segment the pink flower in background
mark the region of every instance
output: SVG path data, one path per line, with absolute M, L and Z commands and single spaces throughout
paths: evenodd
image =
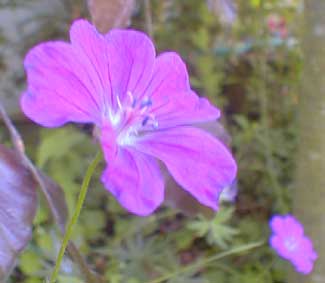
M 70 30 L 70 43 L 55 41 L 40 44 L 28 52 L 24 63 L 28 80 L 28 87 L 21 99 L 21 106 L 25 114 L 36 123 L 46 127 L 58 127 L 68 122 L 91 123 L 96 125 L 107 165 L 102 177 L 103 184 L 127 210 L 139 215 L 149 215 L 162 203 L 164 196 L 164 180 L 160 170 L 158 160 L 163 162 L 176 182 L 203 204 L 217 210 L 219 196 L 223 188 L 232 183 L 236 173 L 236 164 L 226 147 L 210 134 L 193 126 L 193 124 L 218 119 L 220 111 L 203 98 L 199 98 L 191 89 L 186 67 L 177 53 L 169 52 L 156 56 L 154 45 L 144 33 L 132 30 L 113 30 L 105 35 L 99 34 L 91 24 L 83 20 L 76 20 Z
M 304 274 L 308 274 L 312 271 L 314 262 L 317 258 L 317 253 L 314 251 L 312 243 L 310 239 L 304 235 L 304 231 L 303 227 L 293 216 L 289 215 L 284 216 L 276 215 L 271 219 L 270 224 L 273 234 L 270 239 L 270 244 L 277 252 L 280 256 L 289 261 L 295 266 L 296 271 Z
M 237 18 L 237 8 L 235 2 L 232 0 L 207 0 L 207 4 L 209 9 L 216 15 L 219 16 L 221 23 L 222 23 L 229 25 L 233 25 Z
M 267 18 L 267 25 L 270 32 L 275 36 L 284 39 L 288 37 L 288 31 L 286 22 L 285 18 L 277 14 L 270 14 Z

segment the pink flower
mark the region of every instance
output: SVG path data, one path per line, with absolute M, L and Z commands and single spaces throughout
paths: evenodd
M 317 253 L 314 251 L 312 243 L 310 239 L 304 235 L 303 227 L 293 216 L 289 215 L 284 216 L 276 215 L 271 219 L 270 224 L 273 234 L 270 239 L 270 244 L 277 252 L 280 256 L 289 261 L 295 266 L 296 271 L 304 274 L 308 274 L 312 271 L 314 262 L 317 258 Z
M 275 36 L 284 39 L 288 37 L 288 31 L 286 22 L 284 17 L 281 16 L 277 14 L 270 14 L 267 18 L 267 25 L 270 32 Z
M 105 35 L 99 34 L 91 24 L 84 20 L 77 20 L 72 25 L 70 32 L 70 43 L 55 41 L 40 44 L 27 53 L 24 63 L 28 79 L 28 87 L 21 99 L 21 106 L 25 114 L 36 123 L 46 127 L 58 127 L 68 122 L 91 123 L 96 125 L 107 165 L 101 179 L 105 186 L 127 210 L 139 215 L 149 215 L 162 203 L 164 196 L 164 180 L 160 170 L 158 160 L 163 162 L 176 182 L 203 204 L 217 210 L 219 196 L 223 188 L 232 183 L 236 173 L 236 164 L 231 155 L 222 143 L 206 132 L 193 126 L 193 124 L 217 119 L 220 114 L 218 109 L 214 107 L 204 98 L 200 98 L 191 90 L 186 67 L 177 53 L 167 52 L 156 57 L 154 45 L 148 37 L 141 32 L 132 30 L 113 30 Z

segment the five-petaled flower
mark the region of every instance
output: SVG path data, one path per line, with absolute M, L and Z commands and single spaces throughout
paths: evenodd
M 310 239 L 304 235 L 304 230 L 302 225 L 293 216 L 289 215 L 282 216 L 276 215 L 271 219 L 270 224 L 273 234 L 270 239 L 270 244 L 277 252 L 280 256 L 289 261 L 294 265 L 296 271 L 304 274 L 308 274 L 312 271 L 314 262 L 317 258 L 317 253 L 314 251 L 312 243 Z
M 164 197 L 164 179 L 160 170 L 159 159 L 164 164 L 175 180 L 201 203 L 217 210 L 219 196 L 223 188 L 232 183 L 236 173 L 236 164 L 231 155 L 222 143 L 208 133 L 193 126 L 196 123 L 214 120 L 220 116 L 219 110 L 211 105 L 206 99 L 200 98 L 191 90 L 185 65 L 176 52 L 166 52 L 156 57 L 154 45 L 144 33 L 132 30 L 121 30 L 115 29 L 104 35 L 97 32 L 94 26 L 84 20 L 77 20 L 72 25 L 70 32 L 70 43 L 55 41 L 40 44 L 28 52 L 24 64 L 27 73 L 28 87 L 21 99 L 21 106 L 25 114 L 36 123 L 46 127 L 59 127 L 67 122 L 92 123 L 96 125 L 107 166 L 102 176 L 103 184 L 127 210 L 139 215 L 148 215 L 160 205 Z

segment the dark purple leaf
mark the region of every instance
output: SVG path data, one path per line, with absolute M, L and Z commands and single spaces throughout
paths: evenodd
M 16 259 L 19 254 L 26 246 L 32 235 L 32 223 L 35 216 L 37 205 L 36 184 L 32 176 L 23 164 L 18 154 L 12 150 L 8 149 L 0 144 L 0 282 L 3 282 L 14 266 Z
M 9 173 L 17 167 L 17 175 L 19 172 L 18 168 L 22 168 L 21 171 L 26 175 L 28 175 L 26 182 L 30 180 L 34 189 L 37 183 L 41 189 L 46 199 L 54 219 L 58 226 L 62 234 L 64 234 L 68 211 L 63 191 L 60 186 L 47 176 L 37 169 L 24 153 L 24 144 L 18 132 L 12 123 L 6 112 L 0 103 L 0 114 L 6 126 L 10 132 L 12 140 L 16 150 L 15 152 L 9 150 L 2 146 L 0 152 L 3 147 L 3 152 L 0 156 L 1 163 L 0 161 L 0 171 L 3 166 L 3 172 L 0 172 L 1 179 L 4 183 L 2 187 L 6 188 L 5 183 L 7 176 L 15 177 L 12 180 L 20 181 L 19 177 L 23 178 L 23 177 Z M 7 247 L 4 243 L 4 240 L 8 241 L 8 235 L 4 233 L 9 226 L 9 225 L 0 226 L 0 241 L 3 232 L 4 239 L 1 243 L 0 248 L 0 282 L 2 282 L 12 268 L 15 258 L 7 257 L 11 254 L 16 255 L 20 250 L 20 246 L 17 247 L 17 251 L 16 253 L 15 247 L 10 247 L 10 242 Z M 86 279 L 87 282 L 104 282 L 98 277 L 88 268 L 87 264 L 77 248 L 71 240 L 68 244 L 67 251 L 75 262 L 79 264 L 80 270 Z M 31 211 L 26 210 L 26 223 L 29 218 L 31 223 L 35 215 L 36 207 L 35 210 Z M 6 207 L 0 206 L 0 223 L 7 223 L 1 221 L 1 212 L 6 213 Z M 30 229 L 21 230 L 24 231 L 28 231 L 30 234 L 26 236 L 27 240 L 31 235 Z M 18 206 L 17 207 L 22 208 L 23 213 L 26 205 Z M 35 199 L 36 199 L 35 188 L 32 192 Z M 11 218 L 7 217 L 11 222 L 14 218 L 9 214 Z M 1 257 L 3 257 L 3 270 L 1 264 Z M 16 186 L 19 188 L 23 187 L 21 184 Z M 6 251 L 9 246 L 10 254 Z M 25 245 L 21 245 L 22 250 Z M 21 166 L 25 163 L 26 167 Z M 0 197 L 2 192 L 0 188 Z M 10 211 L 7 209 L 7 215 Z M 24 179 L 20 182 L 23 183 Z

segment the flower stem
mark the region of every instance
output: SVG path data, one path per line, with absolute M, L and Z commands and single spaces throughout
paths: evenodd
M 215 255 L 202 260 L 200 260 L 194 263 L 179 269 L 174 272 L 166 274 L 160 277 L 155 279 L 148 282 L 146 283 L 160 283 L 170 279 L 180 274 L 188 272 L 192 270 L 198 270 L 214 261 L 216 261 L 231 255 L 237 254 L 251 250 L 264 245 L 266 241 L 258 241 L 260 242 L 251 243 L 239 246 L 224 252 L 219 253 Z
M 55 266 L 50 279 L 49 283 L 55 283 L 60 269 L 61 263 L 63 259 L 65 251 L 67 247 L 73 231 L 73 228 L 77 221 L 79 217 L 88 189 L 91 178 L 98 164 L 102 160 L 102 156 L 101 152 L 98 152 L 95 157 L 93 161 L 92 161 L 87 169 L 81 188 L 78 198 L 76 207 L 73 215 L 67 227 L 60 249 L 56 262 Z

